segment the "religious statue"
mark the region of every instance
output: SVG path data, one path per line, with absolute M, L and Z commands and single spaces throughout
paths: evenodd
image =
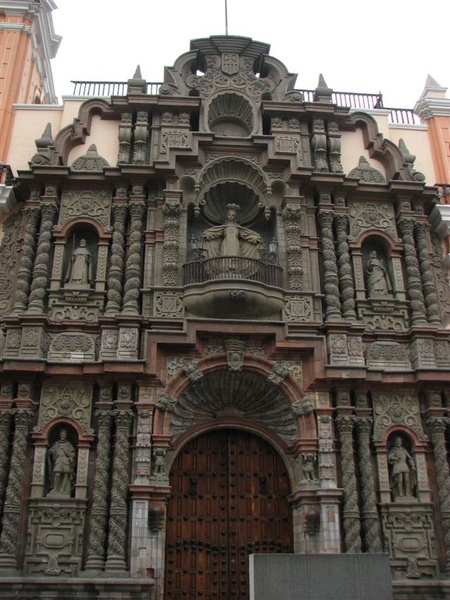
M 388 453 L 388 461 L 391 466 L 391 485 L 393 494 L 395 499 L 404 498 L 409 498 L 414 497 L 414 490 L 416 483 L 416 467 L 412 457 L 403 445 L 403 441 L 400 436 L 396 436 L 392 447 Z
M 303 453 L 302 458 L 302 478 L 304 482 L 316 482 L 316 471 L 317 455 L 314 453 Z
M 70 497 L 75 473 L 75 462 L 76 452 L 74 447 L 68 438 L 68 434 L 66 429 L 61 429 L 59 433 L 59 439 L 55 441 L 48 451 L 48 464 L 50 476 L 50 488 L 49 496 L 65 496 Z
M 74 250 L 70 259 L 66 277 L 66 282 L 70 287 L 85 288 L 90 287 L 93 281 L 92 258 L 85 239 L 81 239 L 80 242 L 79 247 Z
M 378 258 L 376 251 L 371 251 L 369 254 L 369 258 L 367 262 L 366 269 L 368 293 L 369 298 L 382 297 L 391 293 L 391 287 L 389 277 L 386 269 L 383 263 L 383 261 Z
M 226 222 L 222 225 L 215 226 L 208 229 L 202 234 L 202 238 L 203 246 L 207 253 L 207 258 L 222 257 L 237 257 L 262 258 L 264 251 L 264 246 L 263 241 L 260 235 L 253 231 L 236 223 L 236 216 L 240 207 L 235 204 L 228 204 L 227 209 Z

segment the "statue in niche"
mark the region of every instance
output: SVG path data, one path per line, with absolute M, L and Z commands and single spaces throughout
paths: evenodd
M 223 225 L 215 226 L 205 231 L 202 235 L 203 246 L 207 253 L 207 258 L 222 257 L 244 257 L 261 259 L 264 253 L 264 246 L 263 241 L 260 235 L 253 231 L 236 223 L 236 216 L 240 207 L 235 204 L 227 204 L 227 211 L 226 220 Z
M 74 447 L 68 438 L 68 433 L 66 429 L 61 429 L 59 433 L 59 438 L 52 445 L 49 449 L 47 458 L 50 477 L 50 489 L 48 496 L 70 497 L 72 489 L 75 473 L 75 462 L 76 452 Z
M 382 297 L 391 294 L 391 287 L 388 274 L 382 260 L 378 258 L 376 250 L 369 253 L 369 258 L 367 262 L 366 269 L 368 293 L 369 298 Z
M 70 259 L 66 276 L 66 285 L 70 287 L 81 288 L 85 288 L 90 287 L 93 281 L 92 264 L 92 255 L 87 247 L 87 243 L 85 239 L 81 239 L 78 247 L 73 250 L 72 255 Z
M 416 484 L 416 467 L 413 458 L 403 445 L 403 440 L 400 436 L 396 436 L 393 445 L 388 453 L 388 461 L 391 466 L 391 487 L 395 500 L 414 497 L 414 491 Z

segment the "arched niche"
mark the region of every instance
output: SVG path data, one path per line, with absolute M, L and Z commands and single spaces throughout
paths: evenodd
M 391 260 L 391 246 L 385 237 L 374 235 L 370 235 L 365 238 L 362 244 L 362 255 L 365 286 L 367 298 L 371 299 L 382 298 L 393 298 L 394 283 L 394 275 Z
M 47 442 L 47 452 L 45 469 L 46 471 L 44 493 L 45 496 L 53 498 L 70 498 L 75 496 L 75 489 L 77 466 L 77 459 L 78 437 L 76 429 L 67 423 L 63 423 L 56 423 L 49 431 Z
M 89 289 L 94 287 L 97 276 L 96 272 L 98 255 L 98 244 L 99 238 L 98 233 L 95 227 L 89 223 L 79 222 L 68 229 L 65 239 L 65 244 L 62 274 L 62 281 L 63 287 L 75 289 Z
M 207 124 L 209 130 L 217 135 L 235 137 L 247 137 L 256 132 L 256 128 L 258 120 L 256 114 L 256 108 L 249 98 L 235 91 L 227 91 L 218 94 L 209 100 L 205 108 Z

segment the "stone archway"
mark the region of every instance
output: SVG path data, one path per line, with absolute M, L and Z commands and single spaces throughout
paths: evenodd
M 252 553 L 268 553 L 293 552 L 293 537 L 291 513 L 287 498 L 291 490 L 287 470 L 280 456 L 272 446 L 260 437 L 245 431 L 232 428 L 222 428 L 202 434 L 188 442 L 181 450 L 174 461 L 170 475 L 172 494 L 168 504 L 166 539 L 166 575 L 165 598 L 176 600 L 190 598 L 246 600 L 249 596 L 248 585 L 248 556 Z

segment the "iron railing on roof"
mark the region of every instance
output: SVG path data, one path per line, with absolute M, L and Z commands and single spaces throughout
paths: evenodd
M 73 95 L 76 96 L 98 97 L 125 96 L 127 95 L 128 82 L 94 81 L 74 81 L 70 82 L 74 85 Z M 157 95 L 162 84 L 161 82 L 147 82 L 147 95 Z
M 389 111 L 388 119 L 391 124 L 417 125 L 421 123 L 419 118 L 412 109 L 392 108 L 385 108 L 383 105 L 383 98 L 381 93 L 373 94 L 349 92 L 333 91 L 331 101 L 338 106 L 366 110 L 383 109 Z M 73 95 L 85 97 L 99 97 L 122 96 L 127 95 L 128 81 L 119 82 L 103 81 L 71 81 L 74 85 Z M 314 102 L 316 90 L 299 89 L 294 91 L 302 95 L 304 102 Z M 157 95 L 162 84 L 161 82 L 147 82 L 147 95 Z

